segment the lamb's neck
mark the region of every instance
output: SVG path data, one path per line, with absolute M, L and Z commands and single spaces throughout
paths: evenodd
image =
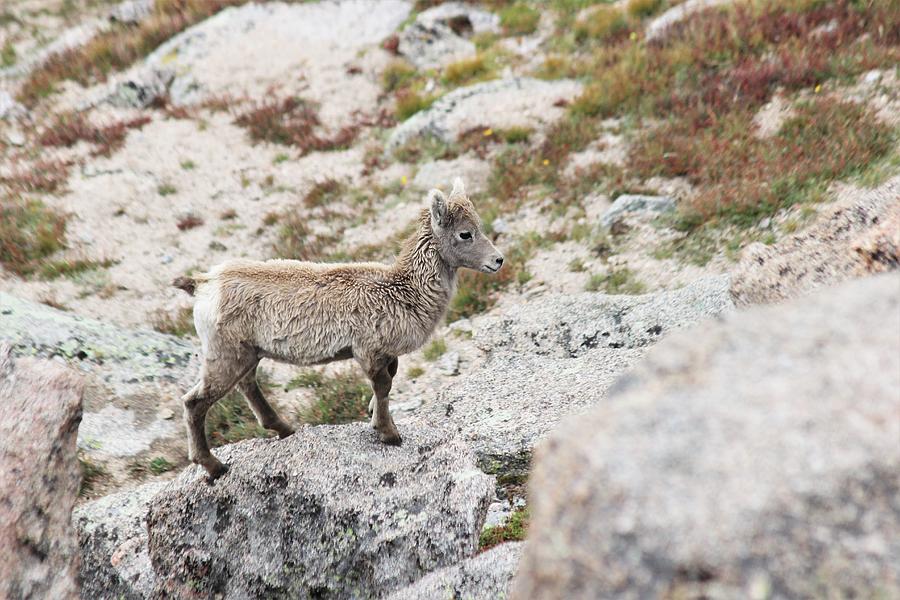
M 443 261 L 437 248 L 429 217 L 426 212 L 422 217 L 417 232 L 407 239 L 398 257 L 394 268 L 410 286 L 414 288 L 422 302 L 427 305 L 429 312 L 437 311 L 436 319 L 441 317 L 455 292 L 457 273 L 455 269 Z

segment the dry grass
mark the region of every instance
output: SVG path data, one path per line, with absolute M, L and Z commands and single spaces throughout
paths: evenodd
M 117 264 L 117 261 L 109 259 L 100 260 L 81 258 L 72 259 L 50 260 L 41 264 L 39 270 L 39 274 L 41 278 L 49 280 L 56 279 L 62 277 L 74 277 L 83 273 L 109 267 Z
M 330 178 L 326 180 L 316 183 L 310 191 L 303 197 L 303 203 L 307 208 L 311 208 L 325 206 L 338 199 L 345 191 L 345 186 L 340 181 Z
M 55 160 L 39 160 L 31 165 L 18 168 L 8 176 L 0 176 L 0 183 L 7 187 L 11 192 L 31 192 L 54 193 L 61 190 L 68 178 L 70 163 L 65 161 Z
M 465 85 L 491 77 L 492 70 L 486 57 L 481 53 L 473 57 L 457 61 L 446 66 L 443 72 L 443 81 L 446 85 L 455 87 Z
M 626 16 L 621 9 L 611 6 L 598 6 L 575 24 L 576 39 L 588 39 L 604 41 L 621 37 L 627 33 L 628 23 Z
M 165 41 L 192 25 L 230 6 L 245 4 L 246 0 L 156 0 L 153 14 L 138 25 L 119 25 L 107 32 L 97 35 L 85 45 L 73 48 L 51 56 L 44 64 L 32 71 L 19 93 L 19 100 L 31 107 L 43 98 L 53 93 L 62 80 L 72 80 L 84 85 L 101 82 L 112 72 L 124 69 L 147 55 Z
M 405 89 L 398 92 L 395 96 L 395 115 L 398 121 L 403 121 L 415 114 L 430 107 L 437 98 L 436 96 L 424 95 L 409 89 Z
M 0 198 L 0 263 L 5 269 L 22 276 L 29 275 L 39 269 L 42 260 L 65 247 L 66 217 L 50 209 L 38 200 L 27 200 L 18 196 Z
M 151 317 L 151 324 L 154 330 L 163 333 L 181 337 L 191 336 L 195 333 L 192 308 L 188 307 L 182 307 L 173 313 L 161 310 L 156 311 Z
M 331 137 L 322 137 L 318 131 L 321 124 L 316 107 L 310 102 L 296 98 L 286 98 L 281 100 L 275 99 L 255 103 L 249 109 L 237 116 L 234 123 L 246 129 L 252 140 L 259 142 L 263 141 L 277 144 L 294 146 L 300 150 L 301 155 L 314 151 L 328 151 L 348 148 L 358 136 L 359 126 L 348 126 L 341 129 Z
M 102 126 L 93 125 L 82 113 L 67 113 L 56 117 L 55 121 L 44 130 L 38 140 L 39 145 L 46 147 L 71 147 L 80 142 L 86 142 L 94 146 L 92 156 L 110 156 L 112 152 L 122 147 L 127 137 L 128 129 L 139 129 L 151 121 L 151 117 L 143 116 Z
M 500 21 L 505 33 L 512 35 L 525 35 L 535 32 L 540 19 L 540 12 L 536 9 L 523 2 L 518 2 L 500 9 Z
M 881 123 L 865 107 L 828 98 L 819 98 L 799 105 L 796 115 L 784 123 L 778 134 L 769 140 L 758 139 L 753 133 L 751 114 L 744 112 L 730 113 L 701 129 L 692 127 L 691 121 L 674 120 L 641 138 L 630 153 L 630 167 L 643 176 L 685 176 L 697 187 L 697 194 L 682 213 L 682 226 L 689 229 L 713 218 L 739 225 L 751 225 L 780 209 L 799 203 L 820 200 L 829 182 L 854 175 L 888 155 L 896 142 L 896 133 Z
M 204 219 L 198 215 L 193 213 L 189 213 L 177 219 L 176 226 L 181 231 L 186 231 L 204 225 Z M 160 195 L 165 195 L 161 190 Z M 172 188 L 173 192 L 174 194 L 174 188 Z

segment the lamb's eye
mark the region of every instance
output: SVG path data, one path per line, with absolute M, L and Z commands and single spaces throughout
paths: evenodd
M 464 231 L 459 233 L 459 238 L 463 240 L 469 240 L 473 237 L 472 236 L 471 232 Z

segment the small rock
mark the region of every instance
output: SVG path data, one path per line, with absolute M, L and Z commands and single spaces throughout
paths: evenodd
M 216 251 L 226 251 L 229 249 L 224 244 L 216 240 L 213 240 L 208 245 L 208 249 Z
M 109 14 L 109 20 L 124 24 L 138 24 L 152 14 L 154 6 L 154 0 L 127 0 L 118 4 L 112 8 Z
M 6 119 L 14 117 L 20 117 L 26 115 L 27 111 L 23 105 L 17 102 L 11 94 L 5 90 L 0 89 L 0 119 Z
M 170 264 L 174 259 L 172 256 L 167 254 L 162 257 L 160 261 L 163 264 Z
M 882 72 L 878 70 L 871 70 L 865 74 L 864 78 L 864 82 L 869 85 L 873 85 L 881 80 L 882 76 Z
M 9 144 L 16 146 L 22 146 L 26 143 L 26 138 L 23 132 L 17 128 L 11 127 L 6 133 L 6 139 Z
M 145 108 L 157 100 L 166 97 L 170 86 L 175 76 L 174 70 L 167 68 L 146 68 L 135 71 L 126 79 L 117 84 L 113 93 L 107 98 L 111 105 L 121 107 Z
M 161 408 L 157 413 L 157 418 L 164 420 L 168 420 L 173 419 L 174 413 L 171 409 L 167 408 Z
M 443 375 L 454 376 L 459 374 L 460 355 L 455 350 L 442 355 L 436 363 L 436 367 Z
M 512 506 L 509 500 L 504 500 L 492 503 L 488 508 L 488 510 L 483 529 L 500 526 L 506 523 L 512 513 Z
M 511 230 L 507 221 L 501 217 L 496 217 L 491 225 L 493 230 L 497 233 L 502 234 L 508 233 Z
M 658 214 L 674 211 L 676 206 L 675 201 L 668 197 L 624 194 L 618 197 L 604 214 L 601 219 L 602 227 L 610 228 L 622 219 L 627 213 L 637 213 Z

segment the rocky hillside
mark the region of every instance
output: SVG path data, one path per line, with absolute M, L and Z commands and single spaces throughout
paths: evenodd
M 900 243 L 900 5 L 896 0 L 640 0 L 247 2 L 243 0 L 13 0 L 0 6 L 0 400 L 9 404 L 0 422 L 4 493 L 24 480 L 37 494 L 40 516 L 13 492 L 0 531 L 0 551 L 29 557 L 3 568 L 3 597 L 452 598 L 519 598 L 892 596 L 900 590 L 897 490 L 900 388 L 898 303 Z M 370 387 L 354 363 L 304 369 L 263 360 L 257 375 L 266 395 L 299 431 L 285 441 L 272 440 L 236 391 L 211 410 L 207 429 L 216 453 L 233 467 L 214 487 L 188 462 L 180 397 L 196 381 L 198 347 L 188 297 L 169 282 L 231 258 L 390 262 L 436 187 L 446 190 L 462 176 L 488 235 L 507 257 L 498 275 L 463 272 L 446 318 L 424 348 L 401 358 L 390 405 L 405 444 L 384 448 L 365 424 Z

